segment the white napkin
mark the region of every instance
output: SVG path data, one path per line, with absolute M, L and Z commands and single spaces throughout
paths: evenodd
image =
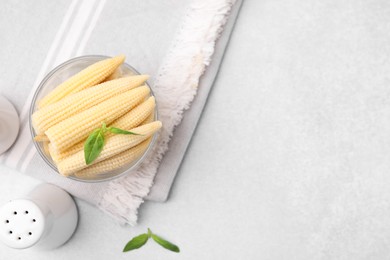
M 24 173 L 60 186 L 72 194 L 98 206 L 103 210 L 122 222 L 135 224 L 137 219 L 137 210 L 150 190 L 160 162 L 168 148 L 168 143 L 173 135 L 173 145 L 163 162 L 150 198 L 159 201 L 165 200 L 200 115 L 215 76 L 236 17 L 241 1 L 227 0 L 209 1 L 205 0 L 183 1 L 121 1 L 109 2 L 105 0 L 83 1 L 74 1 L 69 6 L 68 1 L 58 5 L 44 3 L 40 6 L 26 2 L 17 4 L 6 2 L 0 4 L 0 29 L 2 29 L 5 45 L 0 51 L 7 67 L 0 72 L 1 93 L 15 104 L 21 119 L 21 130 L 16 143 L 9 151 L 0 157 L 0 162 Z M 86 54 L 100 54 L 113 56 L 123 52 L 127 57 L 127 62 L 142 72 L 152 75 L 150 82 L 155 93 L 159 109 L 159 114 L 164 126 L 155 150 L 138 170 L 123 177 L 109 182 L 93 184 L 81 183 L 64 178 L 52 171 L 38 155 L 31 141 L 28 123 L 28 109 L 35 89 L 48 70 L 69 58 Z M 188 111 L 186 115 L 190 120 L 173 134 L 175 127 L 181 122 L 184 110 L 188 109 L 197 92 L 200 77 L 211 61 L 215 44 L 231 11 L 234 6 L 228 26 L 217 49 L 216 59 L 200 85 L 202 95 L 194 109 Z M 11 25 L 1 19 L 17 21 Z M 21 10 L 16 14 L 10 10 Z M 9 27 L 2 28 L 6 23 Z M 15 31 L 22 32 L 14 35 Z

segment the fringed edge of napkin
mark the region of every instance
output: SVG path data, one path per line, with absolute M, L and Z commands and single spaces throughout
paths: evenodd
M 184 110 L 188 109 L 196 95 L 200 78 L 211 61 L 217 39 L 219 38 L 228 19 L 232 7 L 237 0 L 195 0 L 187 10 L 184 20 L 166 57 L 163 64 L 160 68 L 153 87 L 157 102 L 160 118 L 163 123 L 163 128 L 160 133 L 154 149 L 136 172 L 111 182 L 98 205 L 99 208 L 121 222 L 135 225 L 137 221 L 138 208 L 143 203 L 143 199 L 149 192 L 160 162 L 168 148 L 168 144 L 173 134 L 174 128 L 181 123 Z

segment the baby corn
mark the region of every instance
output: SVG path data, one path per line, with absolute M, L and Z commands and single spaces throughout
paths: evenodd
M 148 76 L 144 75 L 138 75 L 136 76 L 131 76 L 110 81 L 98 85 L 68 96 L 55 103 L 48 105 L 37 111 L 32 116 L 32 123 L 35 130 L 38 135 L 42 134 L 52 126 L 70 117 L 104 101 L 112 97 L 139 86 L 147 80 Z
M 37 135 L 34 137 L 34 141 L 39 142 L 47 142 L 49 141 L 48 137 L 44 134 L 39 134 L 41 135 Z
M 135 127 L 139 125 L 152 114 L 155 108 L 155 98 L 153 97 L 149 97 L 148 99 L 127 113 L 113 122 L 112 122 L 110 126 L 111 126 L 123 129 L 130 129 Z
M 49 142 L 43 142 L 42 146 L 43 144 L 43 150 L 46 155 L 46 156 L 50 156 L 49 147 Z
M 152 112 L 140 125 L 148 124 L 149 123 L 153 122 L 155 118 L 155 114 Z
M 104 80 L 106 82 L 112 80 L 117 79 L 121 77 L 122 77 L 122 70 L 118 67 L 111 75 Z
M 98 84 L 108 77 L 124 62 L 125 56 L 121 55 L 113 58 L 106 59 L 93 64 L 78 73 L 62 83 L 46 96 L 38 102 L 38 109 L 48 105 L 56 102 L 60 100 L 66 96 L 70 94 L 78 92 L 84 89 Z
M 146 150 L 151 141 L 151 137 L 136 146 L 122 152 L 117 155 L 97 163 L 90 166 L 75 173 L 74 175 L 79 178 L 85 179 L 92 178 L 99 174 L 105 173 L 119 168 L 136 160 L 141 157 Z
M 131 130 L 131 132 L 137 133 L 139 135 L 114 135 L 107 139 L 104 147 L 102 151 L 93 164 L 94 164 L 109 158 L 118 154 L 137 145 L 147 139 L 160 129 L 162 125 L 160 121 L 156 121 L 154 122 L 140 126 Z M 68 176 L 87 167 L 84 157 L 84 151 L 80 151 L 66 158 L 58 163 L 57 167 L 60 173 L 65 176 Z
M 108 126 L 111 126 L 126 130 L 128 130 L 138 126 L 142 124 L 146 124 L 146 120 L 151 114 L 151 119 L 147 123 L 153 122 L 154 117 L 155 101 L 155 97 L 149 97 L 148 99 L 113 122 Z M 56 152 L 51 144 L 49 148 L 53 161 L 58 162 L 64 158 L 69 156 L 79 151 L 83 150 L 84 146 L 84 141 L 81 141 L 65 151 L 60 153 Z M 105 135 L 108 137 L 114 134 L 109 132 Z
M 81 141 L 86 139 L 92 131 L 101 126 L 102 122 L 104 122 L 109 125 L 116 119 L 132 109 L 144 100 L 150 93 L 150 89 L 146 86 L 142 86 L 132 90 L 122 93 L 84 111 L 66 119 L 48 129 L 45 133 L 48 137 L 54 150 L 58 152 L 62 152 Z

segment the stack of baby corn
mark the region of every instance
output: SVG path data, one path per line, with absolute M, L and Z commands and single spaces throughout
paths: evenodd
M 56 164 L 59 172 L 65 176 L 75 175 L 80 178 L 89 179 L 93 178 L 100 174 L 117 169 L 138 159 L 146 150 L 154 133 L 161 128 L 161 121 L 154 121 L 155 99 L 150 96 L 150 88 L 144 84 L 148 78 L 148 75 L 121 76 L 119 67 L 124 62 L 125 56 L 118 56 L 97 62 L 86 68 L 62 83 L 37 103 L 38 110 L 32 114 L 32 124 L 36 134 L 35 140 L 43 143 L 47 155 L 51 157 Z M 84 158 L 84 144 L 89 135 L 96 129 L 102 126 L 102 123 L 138 134 L 136 135 L 115 135 L 107 132 L 103 149 L 98 157 L 91 164 L 87 165 Z

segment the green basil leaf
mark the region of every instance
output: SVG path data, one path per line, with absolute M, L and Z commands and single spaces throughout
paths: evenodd
M 108 130 L 112 133 L 117 134 L 134 135 L 141 135 L 133 132 L 132 132 L 124 130 L 114 127 L 109 127 Z
M 149 238 L 148 234 L 142 234 L 140 235 L 135 237 L 128 242 L 125 247 L 124 246 L 123 252 L 127 252 L 131 250 L 137 249 L 145 245 Z
M 151 234 L 151 236 L 153 239 L 155 241 L 163 247 L 171 251 L 179 253 L 180 251 L 179 247 L 171 243 L 172 242 L 167 241 L 160 237 L 154 234 Z
M 104 134 L 103 134 L 101 129 L 97 129 L 88 137 L 84 145 L 84 153 L 85 161 L 88 166 L 90 164 L 98 157 L 102 150 L 104 145 Z
M 84 144 L 84 152 L 85 160 L 88 157 L 91 152 L 93 148 L 94 141 L 96 140 L 98 133 L 99 135 L 100 129 L 96 129 L 89 135 L 85 143 Z

